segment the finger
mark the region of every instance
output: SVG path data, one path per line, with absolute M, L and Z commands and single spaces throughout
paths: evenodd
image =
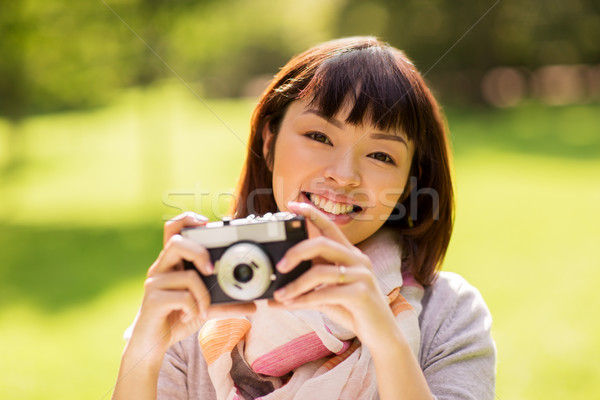
M 158 290 L 188 290 L 193 296 L 201 312 L 207 310 L 210 304 L 210 295 L 204 284 L 196 272 L 192 270 L 180 271 L 164 273 L 150 277 L 145 282 L 145 288 L 147 292 Z
M 290 271 L 303 261 L 312 259 L 319 257 L 333 263 L 344 264 L 356 264 L 358 261 L 354 252 L 347 246 L 326 237 L 323 236 L 304 240 L 288 249 L 283 258 L 276 265 L 277 270 L 282 273 L 286 273 Z
M 177 270 L 182 260 L 186 260 L 192 262 L 199 271 L 205 275 L 210 275 L 214 269 L 210 260 L 210 256 L 207 249 L 203 246 L 189 239 L 185 238 L 180 235 L 173 235 L 167 243 L 154 264 L 149 268 L 148 276 L 152 276 L 160 273 Z
M 287 308 L 283 305 L 283 303 L 279 301 L 278 301 L 274 298 L 272 299 L 268 299 L 268 308 L 283 309 Z
M 317 291 L 323 290 L 323 287 L 329 285 L 336 285 L 341 286 L 349 284 L 359 279 L 357 268 L 348 268 L 344 267 L 343 278 L 343 282 L 340 281 L 342 277 L 340 267 L 329 265 L 314 265 L 299 277 L 284 287 L 275 291 L 274 296 L 275 299 L 282 302 L 292 299 L 314 290 Z
M 352 309 L 356 300 L 356 291 L 355 284 L 351 285 L 342 285 L 326 286 L 318 290 L 314 290 L 297 297 L 284 300 L 282 303 L 285 308 L 292 309 L 316 309 L 320 310 L 324 306 L 341 306 L 346 309 Z
M 149 292 L 145 300 L 149 309 L 155 310 L 161 318 L 165 318 L 175 311 L 180 311 L 184 315 L 198 315 L 198 304 L 192 294 L 186 290 L 157 290 L 155 291 Z
M 347 245 L 351 245 L 351 244 L 335 223 L 327 217 L 327 215 L 319 210 L 315 207 L 307 203 L 289 202 L 287 205 L 290 211 L 303 216 L 310 222 L 315 225 L 322 235 L 330 238 L 340 243 Z
M 204 225 L 208 222 L 208 218 L 199 214 L 189 211 L 184 213 L 183 213 L 166 222 L 164 226 L 164 234 L 163 245 L 165 245 L 172 236 L 180 233 L 181 230 L 186 227 L 195 227 Z

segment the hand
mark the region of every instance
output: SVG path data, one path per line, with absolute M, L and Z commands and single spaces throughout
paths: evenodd
M 315 309 L 327 314 L 332 320 L 353 331 L 366 346 L 378 344 L 378 339 L 385 334 L 396 335 L 398 330 L 386 296 L 380 290 L 369 258 L 356 247 L 351 244 L 336 224 L 323 213 L 310 204 L 302 203 L 289 203 L 288 208 L 293 212 L 303 216 L 318 229 L 321 236 L 307 239 L 289 249 L 282 260 L 276 266 L 281 273 L 287 273 L 304 260 L 313 259 L 313 266 L 296 280 L 275 292 L 275 299 L 289 309 Z
M 207 318 L 227 314 L 246 314 L 252 312 L 255 308 L 254 304 L 242 304 L 211 306 L 209 293 L 196 271 L 183 269 L 183 259 L 192 262 L 198 271 L 204 275 L 212 274 L 213 269 L 207 249 L 201 245 L 189 239 L 182 237 L 179 233 L 183 227 L 196 227 L 205 225 L 209 219 L 189 211 L 165 223 L 164 232 L 164 247 L 156 260 L 148 270 L 143 301 L 133 327 L 132 335 L 128 345 L 128 350 L 149 361 L 155 362 L 162 361 L 165 352 L 171 345 L 197 331 Z

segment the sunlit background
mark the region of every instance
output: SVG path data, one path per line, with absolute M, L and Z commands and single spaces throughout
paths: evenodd
M 600 227 L 600 3 L 594 0 L 546 1 L 539 0 L 405 1 L 128 0 L 84 1 L 0 0 L 0 399 L 109 399 L 123 346 L 122 334 L 136 314 L 146 270 L 160 250 L 163 221 L 187 209 L 217 218 L 224 215 L 244 157 L 251 111 L 266 83 L 291 56 L 318 42 L 346 35 L 373 34 L 406 51 L 424 75 L 444 107 L 454 148 L 457 197 L 456 228 L 443 269 L 458 272 L 480 290 L 494 315 L 493 333 L 498 349 L 497 399 L 588 399 L 597 397 L 600 378 L 600 322 L 597 317 Z

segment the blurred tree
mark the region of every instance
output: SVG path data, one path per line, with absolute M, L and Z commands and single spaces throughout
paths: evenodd
M 0 0 L 0 112 L 10 120 L 8 143 L 8 159 L 2 167 L 6 172 L 14 170 L 20 164 L 19 137 L 18 133 L 20 122 L 26 113 L 27 103 L 27 94 L 25 74 L 25 46 L 31 29 L 23 17 L 23 3 L 7 0 Z
M 243 93 L 246 82 L 256 75 L 275 72 L 290 54 L 331 36 L 329 29 L 331 16 L 339 6 L 340 0 L 324 4 L 316 0 L 310 0 L 300 3 L 289 0 L 275 3 L 265 0 L 246 1 L 238 0 L 106 0 L 95 2 L 71 2 L 67 0 L 24 0 L 20 1 L 0 0 L 0 91 L 0 115 L 15 121 L 25 115 L 91 107 L 104 104 L 120 89 L 129 86 L 143 86 L 176 75 L 196 90 L 219 96 L 235 96 Z
M 299 1 L 289 0 L 275 2 L 267 0 L 227 0 L 197 7 L 181 17 L 171 33 L 169 40 L 172 47 L 173 60 L 183 75 L 188 78 L 192 85 L 210 96 L 238 96 L 244 94 L 246 83 L 254 77 L 261 75 L 273 75 L 289 59 L 290 54 L 300 51 L 313 44 L 331 37 L 331 19 L 339 7 L 340 0 L 325 2 L 314 0 Z
M 215 0 L 138 0 L 133 5 L 134 12 L 125 14 L 126 19 L 134 23 L 133 32 L 139 41 L 138 45 L 143 50 L 136 63 L 137 69 L 132 83 L 143 86 L 149 85 L 159 79 L 172 76 L 172 72 L 167 60 L 171 52 L 172 45 L 169 41 L 169 33 L 179 21 L 181 16 L 200 6 L 204 6 Z M 132 36 L 131 41 L 136 41 Z M 127 24 L 127 20 L 121 20 Z
M 29 114 L 90 107 L 102 104 L 120 87 L 127 83 L 128 65 L 123 59 L 128 50 L 116 40 L 120 32 L 108 26 L 106 13 L 98 13 L 98 4 L 91 5 L 86 2 L 27 0 L 20 1 L 0 0 L 0 116 L 6 117 L 11 123 L 8 144 L 8 161 L 4 165 L 5 171 L 14 171 L 21 161 L 23 154 L 20 121 Z
M 27 102 L 26 95 L 25 60 L 26 44 L 31 34 L 31 26 L 25 19 L 23 9 L 23 3 L 7 0 L 0 0 L 0 83 L 0 109 L 7 118 L 16 123 L 24 116 Z
M 479 82 L 484 72 L 497 65 L 516 66 L 532 69 L 549 64 L 597 64 L 600 60 L 600 47 L 596 44 L 600 33 L 600 3 L 596 0 L 474 0 L 467 3 L 447 0 L 330 0 L 282 1 L 256 0 L 104 0 L 93 2 L 26 0 L 0 0 L 0 114 L 16 122 L 26 114 L 90 107 L 106 103 L 118 89 L 129 86 L 150 85 L 158 80 L 175 75 L 203 95 L 236 96 L 245 93 L 244 85 L 255 76 L 274 73 L 292 54 L 322 40 L 345 35 L 374 34 L 405 50 L 449 102 L 474 101 L 479 100 Z
M 406 51 L 430 80 L 435 81 L 434 86 L 442 91 L 448 101 L 480 101 L 479 83 L 484 72 L 498 65 L 522 66 L 531 69 L 550 64 L 571 64 L 582 63 L 595 64 L 600 62 L 600 48 L 597 44 L 597 39 L 600 35 L 600 3 L 596 0 L 551 1 L 535 0 L 475 0 L 468 2 L 459 2 L 447 0 L 409 0 L 400 2 L 391 0 L 375 0 L 367 2 L 359 0 L 348 0 L 341 8 L 336 24 L 337 35 L 373 34 Z

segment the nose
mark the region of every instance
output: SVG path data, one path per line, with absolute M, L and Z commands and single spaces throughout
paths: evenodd
M 338 155 L 332 155 L 325 169 L 324 175 L 327 180 L 333 180 L 340 186 L 358 186 L 361 180 L 357 160 L 355 160 L 354 155 L 350 152 L 341 153 Z

